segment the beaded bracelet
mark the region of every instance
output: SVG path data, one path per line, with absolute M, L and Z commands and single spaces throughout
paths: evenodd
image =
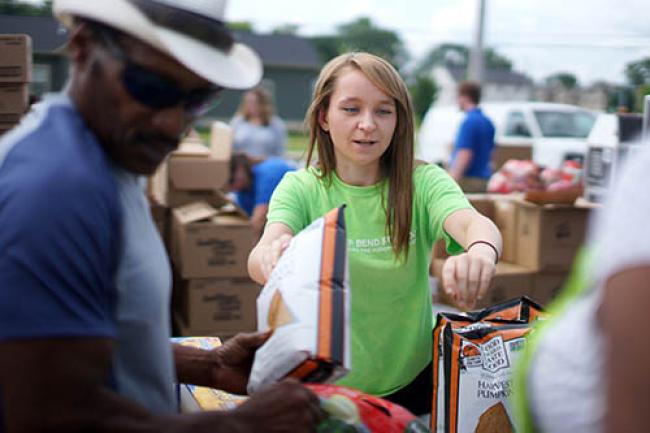
M 465 251 L 468 253 L 472 246 L 473 246 L 477 244 L 483 244 L 487 245 L 492 248 L 495 254 L 495 265 L 498 263 L 499 259 L 499 254 L 497 248 L 491 243 L 487 241 L 482 240 L 478 240 L 473 242 L 467 247 Z

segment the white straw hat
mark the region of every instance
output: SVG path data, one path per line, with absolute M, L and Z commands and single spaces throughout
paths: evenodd
M 226 0 L 54 0 L 53 7 L 55 16 L 68 28 L 72 27 L 74 17 L 82 17 L 102 23 L 135 37 L 177 60 L 193 72 L 207 80 L 225 88 L 244 89 L 255 86 L 262 78 L 262 64 L 257 54 L 250 48 L 233 40 L 231 32 L 227 28 L 224 20 Z

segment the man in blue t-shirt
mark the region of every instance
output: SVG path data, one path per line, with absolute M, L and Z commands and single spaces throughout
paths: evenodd
M 231 172 L 230 189 L 236 193 L 237 204 L 251 217 L 251 223 L 258 237 L 262 234 L 265 225 L 269 202 L 275 189 L 282 179 L 285 173 L 295 170 L 295 166 L 278 157 L 272 157 L 265 159 L 252 157 L 242 153 L 233 154 L 230 166 Z
M 481 96 L 481 89 L 478 84 L 470 82 L 463 82 L 459 88 L 458 93 L 458 102 L 460 109 L 467 114 L 458 131 L 450 163 L 449 171 L 451 175 L 461 186 L 465 192 L 484 192 L 488 180 L 492 173 L 491 158 L 494 147 L 495 128 L 490 119 L 486 117 L 478 106 Z
M 322 416 L 317 396 L 296 382 L 288 381 L 269 386 L 232 411 L 179 416 L 174 381 L 211 387 L 244 394 L 255 350 L 264 342 L 268 334 L 240 334 L 212 351 L 170 344 L 170 306 L 171 278 L 169 262 L 152 219 L 144 192 L 146 179 L 175 147 L 194 120 L 210 106 L 223 88 L 246 88 L 255 85 L 262 76 L 261 60 L 248 48 L 236 42 L 223 22 L 224 1 L 172 0 L 53 0 L 53 12 L 71 30 L 67 50 L 71 65 L 71 78 L 65 93 L 47 98 L 15 129 L 0 138 L 0 432 L 131 432 L 135 431 L 178 432 L 262 432 L 269 426 L 284 432 L 312 432 Z

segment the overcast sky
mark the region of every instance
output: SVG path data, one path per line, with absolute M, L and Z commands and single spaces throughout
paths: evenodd
M 513 61 L 515 69 L 527 73 L 538 81 L 556 71 L 567 71 L 575 73 L 583 85 L 598 80 L 624 82 L 624 63 L 650 55 L 650 0 L 486 0 L 485 44 L 495 48 Z M 299 25 L 299 33 L 305 35 L 331 33 L 338 24 L 345 23 L 361 16 L 370 16 L 379 26 L 398 31 L 413 57 L 419 57 L 436 44 L 449 41 L 470 44 L 473 38 L 478 0 L 336 0 L 314 1 L 280 0 L 229 0 L 228 19 L 251 21 L 257 31 L 267 31 L 281 24 L 292 23 Z
M 598 80 L 624 83 L 624 67 L 627 62 L 650 56 L 650 0 L 486 0 L 485 44 L 495 48 L 513 61 L 515 69 L 526 73 L 538 81 L 554 72 L 566 71 L 575 73 L 583 85 Z M 346 23 L 362 16 L 368 16 L 380 26 L 394 30 L 400 34 L 412 56 L 417 59 L 440 42 L 457 42 L 470 44 L 473 38 L 478 0 L 278 0 L 229 0 L 227 19 L 251 21 L 257 31 L 266 31 L 283 24 L 291 23 L 299 25 L 299 34 L 308 35 L 332 33 L 338 24 Z

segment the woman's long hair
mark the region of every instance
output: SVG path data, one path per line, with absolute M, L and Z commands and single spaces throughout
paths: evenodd
M 395 100 L 397 118 L 395 130 L 389 146 L 380 159 L 380 166 L 383 176 L 388 179 L 389 188 L 387 202 L 382 195 L 386 216 L 386 232 L 392 243 L 392 248 L 396 257 L 408 258 L 412 219 L 414 150 L 414 131 L 412 102 L 406 85 L 396 70 L 384 59 L 368 53 L 355 52 L 341 55 L 333 59 L 323 67 L 314 89 L 312 101 L 306 116 L 306 123 L 310 133 L 307 161 L 308 168 L 316 148 L 322 178 L 329 177 L 336 167 L 336 162 L 333 143 L 328 132 L 322 129 L 319 122 L 320 116 L 327 112 L 338 77 L 347 69 L 359 70 L 377 87 Z
M 261 87 L 257 87 L 244 93 L 237 111 L 237 114 L 244 118 L 246 121 L 250 120 L 250 116 L 246 111 L 245 97 L 249 94 L 254 95 L 260 107 L 260 117 L 263 125 L 269 125 L 271 120 L 275 113 L 275 109 L 272 96 L 267 90 Z

